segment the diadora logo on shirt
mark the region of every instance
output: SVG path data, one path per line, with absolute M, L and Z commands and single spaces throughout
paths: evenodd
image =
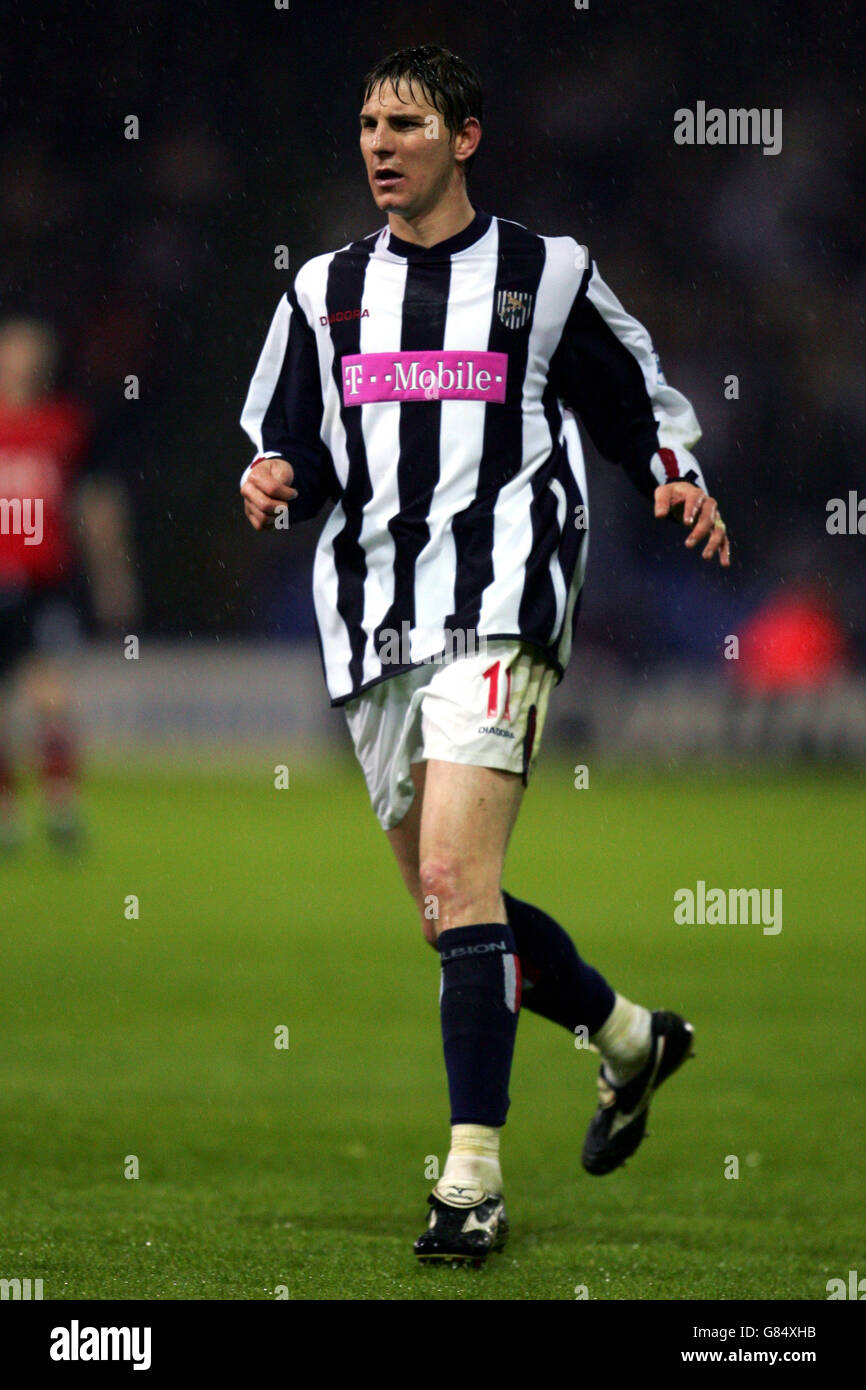
M 369 309 L 354 308 L 354 309 L 339 310 L 329 314 L 324 315 L 320 315 L 319 320 L 321 326 L 327 326 L 331 324 L 345 322 L 360 319 L 364 317 L 369 317 Z
M 427 350 L 417 352 L 367 353 L 347 355 L 342 358 L 343 390 L 343 405 L 360 405 L 380 401 L 477 400 L 502 403 L 506 398 L 508 357 L 505 353 L 486 351 L 444 351 Z

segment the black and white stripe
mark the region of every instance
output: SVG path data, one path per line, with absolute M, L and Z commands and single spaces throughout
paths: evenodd
M 329 499 L 334 503 L 320 536 L 314 569 L 314 592 L 327 684 L 335 705 L 441 650 L 443 629 L 485 638 L 516 636 L 541 648 L 560 669 L 566 666 L 585 565 L 588 532 L 574 526 L 575 507 L 587 505 L 584 463 L 575 416 L 580 417 L 601 453 L 621 464 L 645 494 L 674 475 L 705 483 L 690 451 L 701 433 L 690 403 L 664 381 L 649 336 L 610 293 L 584 248 L 568 237 L 539 237 L 518 224 L 477 212 L 469 228 L 429 249 L 396 238 L 388 229 L 304 264 L 277 310 L 249 390 L 241 421 L 259 455 L 281 455 L 293 464 L 299 497 L 289 508 L 291 521 L 312 517 Z M 504 401 L 456 398 L 432 390 L 425 399 L 372 400 L 357 405 L 344 394 L 344 358 L 389 353 L 503 354 L 508 367 Z M 411 648 L 396 665 L 383 643 L 406 630 Z

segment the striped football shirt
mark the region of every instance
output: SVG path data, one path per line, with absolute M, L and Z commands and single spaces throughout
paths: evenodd
M 325 677 L 333 705 L 341 704 L 380 681 L 448 651 L 477 649 L 482 639 L 519 638 L 543 652 L 561 674 L 569 657 L 588 544 L 587 482 L 576 416 L 604 457 L 621 464 L 648 498 L 660 483 L 682 477 L 706 487 L 692 448 L 701 434 L 690 402 L 666 383 L 647 331 L 623 309 L 584 248 L 571 238 L 538 236 L 519 224 L 478 211 L 465 230 L 427 249 L 402 240 L 387 228 L 305 263 L 279 302 L 251 383 L 240 421 L 260 457 L 283 457 L 292 465 L 298 496 L 287 508 L 290 525 L 330 508 L 315 551 L 313 590 Z

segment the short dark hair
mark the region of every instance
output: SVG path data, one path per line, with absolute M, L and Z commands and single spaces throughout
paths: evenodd
M 376 88 L 389 81 L 399 93 L 399 83 L 406 79 L 411 96 L 415 97 L 415 82 L 441 115 L 447 129 L 453 134 L 460 133 L 470 116 L 482 120 L 483 99 L 479 77 L 472 67 L 458 56 L 441 46 L 429 44 L 399 50 L 378 61 L 362 80 L 361 105 L 365 103 Z M 462 163 L 467 176 L 475 158 L 474 154 Z

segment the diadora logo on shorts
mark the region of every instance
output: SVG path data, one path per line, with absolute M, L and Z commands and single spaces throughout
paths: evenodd
M 489 734 L 514 740 L 515 734 L 511 731 L 498 728 L 492 725 L 481 726 L 476 730 L 480 734 Z
M 320 315 L 319 321 L 321 326 L 327 326 L 331 324 L 355 320 L 369 316 L 369 309 L 353 308 L 355 309 L 339 310 L 326 315 Z
M 439 399 L 473 400 L 502 403 L 506 398 L 508 356 L 502 352 L 462 350 L 424 350 L 353 354 L 342 357 L 343 405 L 361 405 L 374 402 L 391 401 L 407 402 Z

